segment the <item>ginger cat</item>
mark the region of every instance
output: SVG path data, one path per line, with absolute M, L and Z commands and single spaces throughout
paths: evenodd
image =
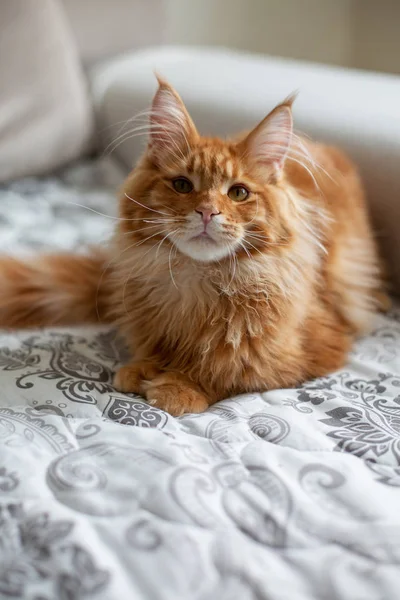
M 121 391 L 142 394 L 148 402 L 174 415 L 203 411 L 214 402 L 235 394 L 294 386 L 342 367 L 354 338 L 372 326 L 375 312 L 384 300 L 379 259 L 367 214 L 363 190 L 353 163 L 338 149 L 311 142 L 293 135 L 291 98 L 276 107 L 253 131 L 230 140 L 200 136 L 178 93 L 160 78 L 149 119 L 149 144 L 143 156 L 125 182 L 120 200 L 120 217 L 110 249 L 94 251 L 85 256 L 71 255 L 44 256 L 25 262 L 7 257 L 0 259 L 0 325 L 13 328 L 78 324 L 101 320 L 114 323 L 125 336 L 132 350 L 132 362 L 121 368 L 115 375 L 115 387 Z

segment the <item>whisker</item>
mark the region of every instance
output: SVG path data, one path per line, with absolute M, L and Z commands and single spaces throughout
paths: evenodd
M 164 220 L 166 221 L 154 222 L 153 221 L 153 225 L 149 224 L 142 227 L 136 227 L 136 228 L 129 231 L 123 233 L 123 235 L 127 235 L 147 229 L 161 225 L 172 224 L 177 223 L 177 221 L 173 220 Z M 138 220 L 138 221 L 142 221 L 145 223 L 151 223 L 151 222 L 139 219 Z
M 165 232 L 167 230 L 163 229 L 165 230 L 158 231 L 143 240 L 142 240 L 135 244 L 135 246 L 139 246 L 146 242 L 150 239 Z
M 177 211 L 175 210 L 170 206 L 165 205 L 161 204 L 160 206 L 161 206 L 167 209 L 172 211 L 173 213 L 177 214 Z M 182 218 L 184 217 L 179 217 Z
M 314 184 L 315 188 L 319 191 L 321 191 L 318 183 L 315 177 L 310 168 L 306 166 L 303 162 L 297 159 L 290 155 L 288 155 L 287 159 L 292 161 L 298 164 L 305 169 L 311 178 Z
M 174 278 L 173 275 L 171 261 L 172 249 L 173 251 L 174 247 L 175 246 L 171 245 L 168 261 L 169 267 L 169 271 L 171 279 L 172 282 L 176 289 L 178 289 Z
M 142 204 L 138 201 L 132 198 L 126 193 L 124 195 L 130 200 L 145 209 L 150 211 L 164 215 L 168 217 L 169 217 L 168 213 L 165 213 L 149 207 Z
M 69 201 L 65 201 L 66 204 L 68 204 L 80 207 L 90 211 L 103 217 L 106 217 L 114 220 L 123 221 L 131 221 L 132 219 L 114 216 L 108 215 L 99 211 L 96 210 L 88 206 L 80 204 L 75 202 Z M 141 220 L 143 219 L 138 219 Z
M 256 242 L 259 242 L 263 245 L 273 247 L 287 247 L 287 243 L 280 243 L 268 241 L 267 242 L 268 238 L 266 237 L 257 237 L 247 233 L 245 238 L 249 237 L 253 238 Z M 287 238 L 281 238 L 282 240 L 286 240 L 287 242 Z
M 178 220 L 182 221 L 186 220 L 182 218 L 178 218 L 172 217 L 168 219 L 159 218 L 157 219 L 144 219 L 142 220 L 146 223 L 159 223 L 174 222 L 178 222 Z
M 147 123 L 133 128 L 120 134 L 107 145 L 103 152 L 103 155 L 110 154 L 112 153 L 123 143 L 134 137 L 145 136 L 149 136 L 151 135 L 152 139 L 164 139 L 162 138 L 154 138 L 158 134 L 169 135 L 165 127 L 159 126 L 155 128 L 152 128 L 151 124 Z
M 289 152 L 296 152 L 296 154 L 301 156 L 308 161 L 310 165 L 314 168 L 319 170 L 327 176 L 332 182 L 336 184 L 336 180 L 332 177 L 330 173 L 325 170 L 320 163 L 318 163 L 309 151 L 303 142 L 300 136 L 294 134 L 295 143 L 300 150 L 295 150 L 295 148 L 291 148 Z M 303 133 L 301 137 L 305 137 Z
M 103 152 L 105 155 L 109 149 L 109 155 L 110 154 L 115 151 L 118 146 L 122 143 L 134 137 L 149 135 L 151 131 L 154 134 L 165 133 L 164 128 L 160 127 L 156 129 L 152 129 L 150 123 L 149 123 L 136 126 L 129 130 L 117 135 L 106 147 Z M 113 146 L 114 148 L 108 149 Z
M 254 238 L 255 240 L 261 243 L 266 246 L 275 247 L 287 247 L 287 245 L 286 243 L 282 243 L 266 241 L 269 238 Z M 249 236 L 249 234 L 246 234 L 246 238 L 249 237 L 255 237 L 253 236 Z M 280 238 L 284 241 L 286 240 L 287 242 L 287 238 Z
M 247 240 L 244 240 L 244 243 L 247 243 L 249 245 L 261 255 L 263 256 L 263 253 Z
M 142 130 L 141 129 L 136 128 L 125 132 L 119 135 L 107 145 L 103 151 L 103 156 L 111 155 L 121 144 L 125 142 L 134 137 L 147 136 L 149 132 L 148 133 L 148 128 Z
M 252 219 L 245 224 L 249 225 L 250 224 L 257 218 L 259 207 L 258 197 L 256 197 L 256 212 Z
M 149 132 L 147 131 L 135 131 L 133 132 L 126 132 L 120 136 L 116 142 L 111 142 L 105 149 L 102 154 L 104 156 L 110 155 L 123 143 L 127 142 L 127 141 L 136 137 L 143 137 L 148 136 Z M 115 145 L 110 148 L 113 143 Z M 154 140 L 154 135 L 153 138 Z
M 268 237 L 263 235 L 263 234 L 252 233 L 250 232 L 246 232 L 246 237 L 250 237 L 257 238 L 261 240 L 266 240 L 270 239 Z
M 157 248 L 156 255 L 156 260 L 158 257 L 158 255 L 162 245 L 165 240 L 168 236 L 172 236 L 174 234 L 179 230 L 177 229 L 171 232 L 172 233 L 167 233 L 167 235 L 162 239 Z
M 247 249 L 244 245 L 242 241 L 240 241 L 239 244 L 246 253 L 249 259 L 252 259 L 252 257 L 250 253 L 249 253 Z
M 135 120 L 139 120 L 142 119 L 142 123 L 144 121 L 148 123 L 149 123 L 149 118 L 148 118 L 151 113 L 152 112 L 150 107 L 141 111 L 140 111 L 131 117 L 129 119 L 125 120 L 118 121 L 100 130 L 100 131 L 104 131 L 112 127 L 116 127 L 118 125 L 122 124 L 122 126 L 120 130 L 124 127 L 129 123 Z
M 229 255 L 230 269 L 232 264 L 233 268 L 233 270 L 232 275 L 228 283 L 227 288 L 229 288 L 233 281 L 236 274 L 237 257 L 235 252 L 230 252 Z
M 85 209 L 98 215 L 104 217 L 114 220 L 119 221 L 123 221 L 136 222 L 138 221 L 147 222 L 144 218 L 128 218 L 109 215 L 105 214 L 88 206 L 78 203 L 70 201 L 63 201 L 67 204 L 80 207 Z M 165 213 L 159 213 L 164 214 L 172 219 L 170 222 L 176 222 L 176 218 L 172 215 L 168 215 Z M 160 224 L 162 222 L 169 222 L 166 220 L 160 220 Z M 154 210 L 147 207 L 145 207 L 149 210 Z M 182 222 L 185 219 L 182 217 Z M 153 212 L 159 212 L 158 210 Z M 131 198 L 128 199 L 132 200 Z
M 126 303 L 126 294 L 127 286 L 131 278 L 132 273 L 136 265 L 133 265 L 129 272 L 124 284 L 123 289 L 123 297 L 122 299 L 124 308 L 127 315 L 130 316 L 130 313 L 127 308 Z M 143 255 L 143 257 L 147 255 L 157 244 L 157 242 L 148 249 Z M 164 240 L 168 237 L 169 233 L 167 233 L 165 237 L 161 240 L 160 244 L 162 244 Z M 129 247 L 130 248 L 131 248 L 137 244 L 135 244 Z M 154 234 L 154 236 L 150 236 L 150 237 L 154 237 L 158 234 Z M 157 232 L 162 234 L 165 230 L 162 232 Z M 149 239 L 151 238 L 146 238 Z
M 126 236 L 131 235 L 129 236 L 134 236 L 138 233 L 142 232 L 146 232 L 150 229 L 156 229 L 154 228 L 159 227 L 160 224 L 156 224 L 154 225 L 150 225 L 139 229 L 135 229 L 130 231 L 124 232 L 122 235 Z M 163 225 L 168 225 L 168 223 L 167 223 Z M 164 231 L 166 230 L 161 230 Z

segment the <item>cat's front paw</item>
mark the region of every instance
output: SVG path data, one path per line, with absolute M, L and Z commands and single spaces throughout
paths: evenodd
M 180 416 L 186 413 L 201 413 L 208 408 L 210 401 L 200 388 L 188 379 L 185 375 L 175 372 L 161 372 L 156 364 L 146 361 L 131 363 L 119 369 L 114 378 L 114 387 L 119 391 L 125 393 L 133 393 L 145 396 L 149 404 L 167 412 L 173 416 Z
M 139 361 L 131 363 L 120 368 L 115 375 L 113 383 L 115 388 L 119 391 L 125 393 L 129 393 L 144 394 L 144 382 L 151 380 L 157 376 L 160 372 L 155 364 L 145 361 Z
M 206 395 L 193 384 L 177 374 L 173 373 L 165 373 L 157 377 L 152 381 L 147 383 L 145 394 L 148 403 L 158 408 L 167 412 L 173 416 L 180 416 L 186 413 L 200 413 L 205 411 L 208 407 L 210 403 Z

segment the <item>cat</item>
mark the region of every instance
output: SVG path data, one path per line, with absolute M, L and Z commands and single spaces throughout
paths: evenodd
M 125 182 L 120 195 L 119 218 L 109 249 L 93 249 L 85 255 L 47 255 L 24 261 L 9 257 L 0 258 L 0 326 L 15 328 L 104 322 L 113 323 L 124 335 L 132 352 L 132 361 L 117 371 L 114 384 L 118 391 L 143 395 L 149 403 L 176 416 L 189 412 L 200 413 L 215 402 L 233 395 L 295 386 L 343 367 L 354 339 L 371 328 L 377 311 L 386 304 L 381 265 L 367 212 L 363 189 L 355 165 L 339 150 L 293 134 L 292 96 L 274 108 L 253 130 L 228 140 L 200 136 L 178 92 L 160 77 L 149 118 L 149 140 L 145 152 Z

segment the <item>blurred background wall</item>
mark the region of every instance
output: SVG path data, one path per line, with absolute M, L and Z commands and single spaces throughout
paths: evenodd
M 72 24 L 81 54 L 87 64 L 121 52 L 143 46 L 160 44 L 215 45 L 261 53 L 352 67 L 396 73 L 400 73 L 400 0 L 63 0 L 67 14 Z
M 400 0 L 167 0 L 166 6 L 167 20 L 166 38 L 169 43 L 203 45 L 217 45 L 275 55 L 359 68 L 370 69 L 396 73 L 400 73 Z

